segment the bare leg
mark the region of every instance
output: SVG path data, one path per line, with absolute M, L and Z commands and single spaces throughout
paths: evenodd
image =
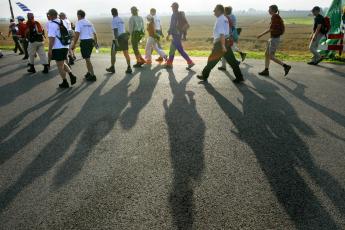
M 63 80 L 66 80 L 66 72 L 64 68 L 64 61 L 56 61 L 56 66 L 57 64 L 58 70 L 60 75 Z
M 91 62 L 90 58 L 86 59 L 85 58 L 87 68 L 89 73 L 93 76 L 94 76 L 94 72 L 92 63 Z

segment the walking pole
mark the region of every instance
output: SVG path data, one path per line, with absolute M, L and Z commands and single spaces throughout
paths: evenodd
M 12 0 L 9 0 L 9 3 L 11 14 L 12 19 L 14 20 L 14 15 L 12 6 L 11 1 Z

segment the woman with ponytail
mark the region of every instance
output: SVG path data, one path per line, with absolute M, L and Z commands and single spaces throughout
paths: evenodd
M 283 21 L 279 14 L 279 10 L 277 6 L 272 4 L 269 8 L 269 13 L 272 17 L 271 19 L 270 28 L 265 31 L 256 37 L 259 39 L 263 36 L 269 33 L 270 33 L 270 38 L 267 43 L 267 46 L 265 54 L 265 70 L 259 73 L 259 75 L 264 76 L 269 76 L 269 68 L 270 62 L 271 60 L 280 65 L 284 68 L 285 76 L 290 72 L 291 66 L 284 63 L 275 56 L 275 54 L 280 43 L 280 37 L 284 34 L 285 30 L 284 22 Z

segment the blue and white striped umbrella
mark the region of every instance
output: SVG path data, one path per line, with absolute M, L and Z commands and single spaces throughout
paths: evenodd
M 25 5 L 19 2 L 16 2 L 17 5 L 25 12 L 31 12 L 31 10 Z

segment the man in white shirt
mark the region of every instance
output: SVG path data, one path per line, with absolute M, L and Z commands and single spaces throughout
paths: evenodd
M 236 78 L 233 82 L 236 83 L 241 83 L 244 79 L 238 64 L 231 48 L 230 31 L 229 21 L 224 15 L 224 7 L 221 5 L 217 5 L 214 10 L 214 14 L 217 18 L 214 28 L 213 35 L 214 40 L 214 44 L 212 52 L 209 57 L 206 67 L 202 70 L 202 75 L 199 75 L 196 77 L 203 81 L 207 81 L 208 78 L 212 69 L 215 67 L 222 57 L 224 57 L 228 63 L 229 63 L 233 70 Z
M 126 33 L 124 21 L 118 16 L 118 10 L 115 8 L 111 8 L 111 13 L 113 17 L 112 21 L 113 39 L 114 37 L 111 50 L 111 65 L 110 67 L 106 69 L 106 71 L 111 73 L 115 73 L 115 67 L 116 57 L 117 51 L 123 51 L 123 53 L 126 59 L 127 64 L 127 68 L 126 73 L 128 74 L 132 73 L 132 69 L 130 63 L 130 58 L 128 50 L 128 45 L 129 37 L 128 33 Z
M 57 18 L 58 14 L 56 10 L 50 9 L 47 14 L 50 19 L 48 31 L 49 45 L 49 49 L 48 54 L 49 60 L 55 60 L 61 77 L 62 77 L 63 81 L 59 86 L 61 88 L 69 88 L 69 84 L 66 79 L 66 73 L 68 73 L 70 77 L 71 85 L 75 84 L 77 78 L 72 74 L 71 70 L 67 64 L 65 64 L 65 60 L 67 60 L 67 56 L 69 47 L 69 44 L 62 44 L 66 42 L 62 42 L 61 27 L 67 27 L 62 21 Z
M 72 24 L 64 12 L 60 12 L 59 17 L 62 21 L 63 20 L 66 25 L 66 27 L 69 33 L 72 38 L 74 37 L 74 31 L 72 29 Z M 74 65 L 74 52 L 71 48 L 71 46 L 70 44 L 68 59 L 68 64 L 70 65 Z
M 74 50 L 79 39 L 80 37 L 80 50 L 83 58 L 86 62 L 86 66 L 88 71 L 85 77 L 87 81 L 96 81 L 96 77 L 94 73 L 93 66 L 91 62 L 91 57 L 92 51 L 94 47 L 97 42 L 97 36 L 96 31 L 92 23 L 86 19 L 85 18 L 86 13 L 82 10 L 78 10 L 77 14 L 78 20 L 76 24 L 75 34 L 74 41 L 72 47 L 73 51 Z

